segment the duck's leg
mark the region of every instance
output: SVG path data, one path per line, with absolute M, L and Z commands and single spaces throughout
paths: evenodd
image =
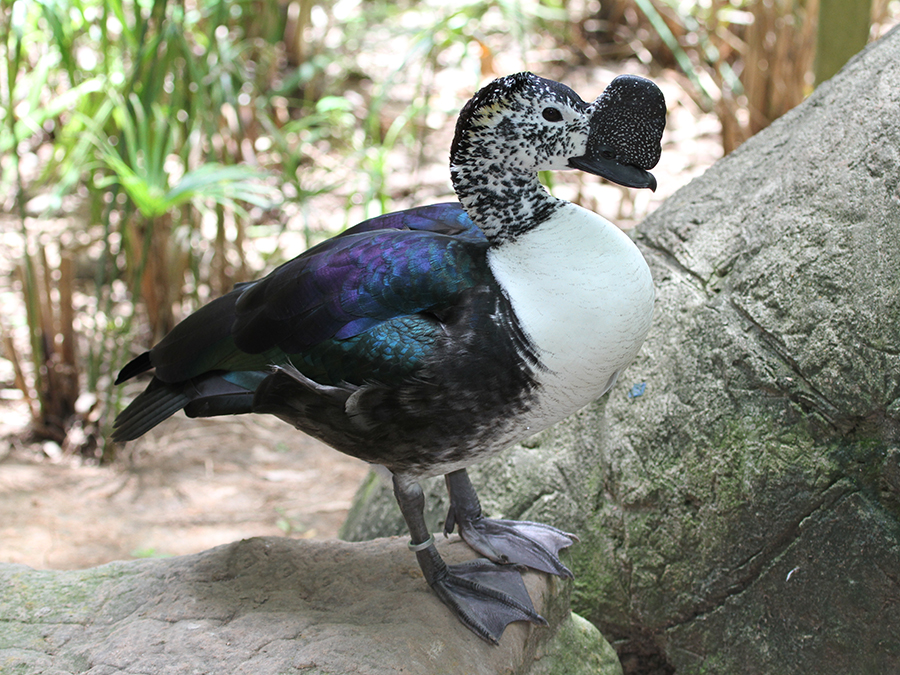
M 438 596 L 457 616 L 464 625 L 490 643 L 497 644 L 506 626 L 513 621 L 528 621 L 541 625 L 547 625 L 546 621 L 536 613 L 521 576 L 520 568 L 513 566 L 501 566 L 483 559 L 448 566 L 436 550 L 433 537 L 429 532 L 424 519 L 424 494 L 416 481 L 394 475 L 394 492 L 411 535 L 410 549 L 414 551 L 426 580 Z
M 573 577 L 572 572 L 559 560 L 558 552 L 578 540 L 576 536 L 544 524 L 525 521 L 497 520 L 483 517 L 479 500 L 465 469 L 446 474 L 445 479 L 450 498 L 450 507 L 444 530 L 446 535 L 458 526 L 460 535 L 469 546 L 492 561 L 503 564 L 512 563 L 523 565 L 533 569 L 569 578 Z

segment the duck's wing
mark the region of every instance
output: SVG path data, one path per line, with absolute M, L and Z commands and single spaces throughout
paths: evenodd
M 189 414 L 208 415 L 250 412 L 253 392 L 274 366 L 290 364 L 325 385 L 409 375 L 440 328 L 441 319 L 466 291 L 487 281 L 486 240 L 458 204 L 442 204 L 385 215 L 365 222 L 305 252 L 258 281 L 246 283 L 206 305 L 177 325 L 159 344 L 124 367 L 116 383 L 155 367 L 155 378 L 149 387 L 116 420 L 116 438 L 123 441 L 141 434 L 182 407 L 190 405 Z

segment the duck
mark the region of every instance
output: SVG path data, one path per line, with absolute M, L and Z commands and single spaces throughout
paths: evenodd
M 545 626 L 521 579 L 525 568 L 572 579 L 559 554 L 578 537 L 546 524 L 486 518 L 467 472 L 469 466 L 569 416 L 608 391 L 641 348 L 652 322 L 654 289 L 649 267 L 630 237 L 599 214 L 551 195 L 538 180 L 541 171 L 580 170 L 628 188 L 656 190 L 652 169 L 660 158 L 666 110 L 663 94 L 651 80 L 631 75 L 618 75 L 594 102 L 585 102 L 568 86 L 525 71 L 496 79 L 477 91 L 459 113 L 450 152 L 450 175 L 458 200 L 375 216 L 315 246 L 257 280 L 239 284 L 181 321 L 157 344 L 122 367 L 116 385 L 152 370 L 152 380 L 114 420 L 113 441 L 133 441 L 181 409 L 189 418 L 252 413 L 273 415 L 342 452 L 389 470 L 394 494 L 410 533 L 409 545 L 429 586 L 462 624 L 488 643 L 497 644 L 507 625 L 518 620 Z M 481 557 L 465 563 L 446 565 L 425 522 L 422 478 L 444 475 L 450 502 L 443 535 L 455 531 Z

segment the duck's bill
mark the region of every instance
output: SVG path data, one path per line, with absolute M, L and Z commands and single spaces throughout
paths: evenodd
M 584 155 L 579 157 L 570 158 L 568 164 L 573 168 L 602 177 L 614 183 L 631 188 L 648 188 L 654 192 L 658 184 L 655 178 L 650 172 L 632 165 L 624 164 L 614 159 Z

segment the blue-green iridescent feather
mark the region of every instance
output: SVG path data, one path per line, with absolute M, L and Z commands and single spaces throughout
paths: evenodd
M 447 203 L 403 211 L 368 220 L 319 245 L 283 265 L 261 280 L 243 284 L 190 315 L 148 353 L 140 356 L 122 370 L 119 381 L 155 367 L 154 386 L 134 400 L 117 421 L 117 438 L 121 440 L 137 436 L 183 406 L 189 414 L 209 415 L 241 412 L 251 404 L 253 392 L 274 366 L 291 364 L 311 379 L 324 384 L 379 382 L 389 383 L 414 374 L 441 331 L 441 319 L 468 290 L 490 281 L 486 263 L 487 240 L 458 204 Z

